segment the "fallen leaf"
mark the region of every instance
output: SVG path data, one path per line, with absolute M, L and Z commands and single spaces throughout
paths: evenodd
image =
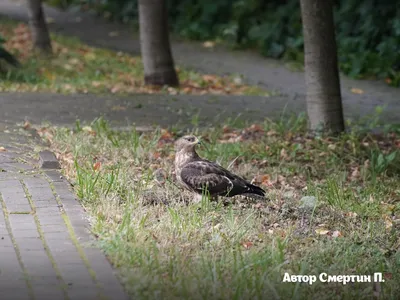
M 385 227 L 387 229 L 391 229 L 393 225 L 392 221 L 389 216 L 385 215 L 384 217 Z
M 208 48 L 213 48 L 215 46 L 215 42 L 211 41 L 206 41 L 203 43 L 203 47 Z
M 253 245 L 253 243 L 249 241 L 245 242 L 243 242 L 242 245 L 244 248 L 248 249 L 252 247 Z
M 7 151 L 6 148 L 0 146 L 0 152 L 6 152 Z
M 353 218 L 357 217 L 357 213 L 353 212 L 347 212 L 349 213 L 345 213 L 344 215 L 349 217 L 353 217 Z
M 23 125 L 23 129 L 27 130 L 31 128 L 31 126 L 30 122 L 26 120 L 24 124 Z
M 337 149 L 336 148 L 336 144 L 329 144 L 328 147 L 328 149 L 333 150 Z
M 282 159 L 286 159 L 288 156 L 286 151 L 285 148 L 282 148 L 280 154 L 280 158 Z
M 355 88 L 351 88 L 351 92 L 355 94 L 362 94 L 365 92 L 361 89 Z
M 335 238 L 343 236 L 342 235 L 342 233 L 341 232 L 336 230 L 337 231 L 333 231 L 332 236 L 333 237 Z
M 324 228 L 318 228 L 314 230 L 316 231 L 315 232 L 320 235 L 327 235 L 330 231 Z
M 384 274 L 384 278 L 386 279 L 390 279 L 388 280 L 392 279 L 393 276 L 392 273 L 387 273 L 389 272 L 385 273 Z
M 94 53 L 90 52 L 89 52 L 85 54 L 84 57 L 86 60 L 92 60 L 96 59 L 96 55 Z
M 352 180 L 354 180 L 360 177 L 360 172 L 358 168 L 359 167 L 355 167 L 352 172 L 350 178 Z
M 257 185 L 272 186 L 273 184 L 273 182 L 271 182 L 271 179 L 270 175 L 266 174 L 264 175 L 259 175 L 253 178 L 252 183 Z
M 96 172 L 97 171 L 99 170 L 101 166 L 101 162 L 97 162 L 93 164 L 93 168 Z
M 94 136 L 96 135 L 96 132 L 89 126 L 84 126 L 82 129 L 82 131 L 86 132 Z

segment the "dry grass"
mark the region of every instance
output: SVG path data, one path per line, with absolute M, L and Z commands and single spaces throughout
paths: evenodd
M 180 133 L 163 130 L 147 133 L 113 131 L 104 120 L 98 119 L 88 127 L 77 126 L 76 130 L 48 127 L 39 129 L 39 133 L 48 139 L 61 160 L 65 173 L 74 184 L 76 193 L 90 213 L 93 231 L 103 249 L 120 272 L 127 290 L 136 299 L 373 299 L 396 299 L 399 293 L 400 265 L 399 239 L 400 217 L 400 136 L 393 129 L 380 135 L 374 135 L 353 131 L 336 138 L 326 137 L 313 138 L 306 134 L 304 118 L 292 118 L 276 123 L 268 121 L 241 129 L 234 129 L 234 125 L 192 132 L 202 137 L 205 146 L 200 149 L 201 155 L 220 162 L 225 168 L 233 161 L 232 170 L 267 189 L 268 201 L 256 201 L 240 198 L 215 203 L 204 198 L 198 203 L 192 203 L 192 195 L 182 191 L 169 181 L 156 183 L 153 172 L 161 168 L 169 175 L 173 169 L 173 142 Z M 386 283 L 356 283 L 345 285 L 338 283 L 316 283 L 312 286 L 296 283 L 281 283 L 285 272 L 292 274 L 354 274 L 367 275 L 383 271 Z

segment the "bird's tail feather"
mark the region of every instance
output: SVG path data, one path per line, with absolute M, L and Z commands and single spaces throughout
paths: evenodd
M 247 187 L 248 187 L 249 193 L 251 193 L 261 196 L 265 196 L 265 191 L 261 188 L 257 186 L 250 184 L 248 184 Z

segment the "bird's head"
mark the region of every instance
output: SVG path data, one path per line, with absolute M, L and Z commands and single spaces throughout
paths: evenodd
M 186 151 L 192 151 L 194 150 L 196 145 L 200 144 L 200 142 L 198 138 L 196 136 L 192 135 L 186 135 L 177 140 L 175 144 L 175 150 L 178 152 L 184 149 Z

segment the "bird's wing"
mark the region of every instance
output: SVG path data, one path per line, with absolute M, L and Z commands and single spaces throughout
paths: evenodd
M 238 177 L 216 164 L 205 160 L 199 161 L 193 161 L 185 165 L 182 169 L 180 175 L 182 181 L 194 191 L 201 192 L 205 189 L 207 189 L 211 195 L 219 195 L 228 194 L 240 181 L 238 183 Z

